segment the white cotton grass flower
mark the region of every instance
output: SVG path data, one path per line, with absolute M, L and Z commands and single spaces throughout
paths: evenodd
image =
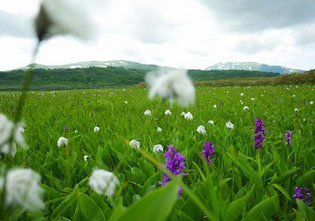
M 162 151 L 164 150 L 162 145 L 160 144 L 156 144 L 158 145 L 154 145 L 153 150 L 154 153 L 164 152 Z
M 139 141 L 135 140 L 131 140 L 129 144 L 131 147 L 131 148 L 138 149 L 140 148 L 141 144 Z
M 162 132 L 162 128 L 158 127 L 157 130 L 157 132 L 161 133 Z
M 216 110 L 217 106 L 215 103 L 213 106 Z
M 226 124 L 226 128 L 232 130 L 234 128 L 234 124 L 230 122 L 227 122 Z
M 150 89 L 149 95 L 149 99 L 153 99 L 155 96 L 159 96 L 170 101 L 171 103 L 175 100 L 177 100 L 181 106 L 187 106 L 195 102 L 195 90 L 194 86 L 192 82 L 189 78 L 186 70 L 161 69 L 157 72 L 152 72 L 146 75 L 145 79 Z
M 91 38 L 94 34 L 93 26 L 87 19 L 88 15 L 84 12 L 83 7 L 79 8 L 80 4 L 73 0 L 43 0 L 41 4 L 40 9 L 37 16 L 35 20 L 36 33 L 39 41 L 50 38 L 56 35 L 71 35 L 83 39 L 87 39 Z
M 249 109 L 249 107 L 248 106 L 244 106 L 243 109 L 244 111 L 248 111 Z
M 78 133 L 78 130 L 75 130 L 74 133 Z
M 193 119 L 193 115 L 189 112 L 185 114 L 184 117 L 186 120 L 190 120 L 191 122 Z
M 14 128 L 14 123 L 6 117 L 6 115 L 0 113 L 0 146 L 5 144 L 10 141 L 9 140 L 11 136 L 12 132 Z
M 109 197 L 111 197 L 114 195 L 116 187 L 117 186 L 119 185 L 119 182 L 116 176 L 111 172 L 101 169 L 98 169 L 94 170 L 90 178 L 89 179 L 89 185 L 92 190 L 99 194 L 105 195 Z
M 209 120 L 208 123 L 208 124 L 213 125 L 214 125 L 214 121 L 213 120 Z
M 251 101 L 254 101 L 255 99 L 256 98 L 251 98 Z
M 243 105 L 243 101 L 241 100 L 240 99 L 240 104 Z
M 199 125 L 201 126 L 198 126 L 197 131 L 199 134 L 204 135 L 206 134 L 206 130 L 204 126 L 203 125 Z
M 150 110 L 146 110 L 144 113 L 145 116 L 151 116 L 152 114 Z
M 312 101 L 308 102 L 312 105 L 315 103 Z
M 172 114 L 170 110 L 169 109 L 165 111 L 165 115 L 170 116 Z
M 15 156 L 17 151 L 16 145 L 13 141 L 12 145 L 11 145 L 7 143 L 1 146 L 0 147 L 0 153 L 3 154 L 7 155 L 11 155 L 11 157 L 14 157 Z
M 39 174 L 30 169 L 24 169 L 16 168 L 8 171 L 6 178 L 5 187 L 6 192 L 5 195 L 5 200 L 7 207 L 12 207 L 16 205 L 20 205 L 25 209 L 31 211 L 38 211 L 44 208 L 45 205 L 43 201 L 43 189 L 39 184 L 41 178 Z
M 58 147 L 61 147 L 68 146 L 68 139 L 64 137 L 60 137 L 57 142 Z
M 240 93 L 240 96 L 244 96 L 244 93 Z
M 125 104 L 128 104 L 128 101 L 124 101 Z
M 299 112 L 299 109 L 298 108 L 294 108 L 295 113 L 296 112 Z
M 185 116 L 186 113 L 185 112 L 181 112 L 181 116 Z
M 100 131 L 100 127 L 96 126 L 95 126 L 93 130 L 95 133 Z
M 91 158 L 87 155 L 83 155 L 85 156 L 83 158 L 85 162 L 89 160 Z

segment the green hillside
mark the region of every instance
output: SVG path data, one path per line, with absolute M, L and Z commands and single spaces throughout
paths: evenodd
M 119 67 L 108 67 L 104 68 L 100 67 L 88 67 L 90 68 L 58 69 L 34 69 L 34 76 L 31 87 L 32 90 L 48 90 L 71 89 L 93 88 L 114 87 L 121 87 L 138 84 L 144 81 L 144 77 L 149 70 L 130 69 Z M 191 78 L 195 81 L 208 81 L 224 79 L 257 77 L 271 77 L 278 76 L 278 73 L 273 73 L 254 71 L 232 70 L 213 70 L 209 71 L 197 70 L 189 70 L 188 72 Z M 25 71 L 21 70 L 12 70 L 14 71 L 0 72 L 0 90 L 14 90 L 19 89 Z

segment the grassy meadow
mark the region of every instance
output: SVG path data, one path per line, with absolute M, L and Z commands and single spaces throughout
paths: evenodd
M 303 85 L 295 86 L 279 86 L 223 87 L 197 86 L 197 100 L 194 106 L 184 108 L 158 99 L 152 101 L 148 100 L 148 90 L 143 88 L 108 89 L 42 92 L 38 91 L 30 92 L 24 110 L 22 119 L 25 123 L 25 135 L 29 150 L 18 149 L 16 156 L 8 161 L 8 167 L 31 168 L 41 175 L 41 184 L 44 189 L 45 210 L 34 213 L 14 208 L 9 215 L 13 217 L 21 215 L 20 220 L 172 220 L 314 220 L 314 198 L 310 206 L 294 199 L 294 187 L 307 187 L 313 195 L 315 190 L 315 105 L 309 102 L 315 100 L 314 85 Z M 181 179 L 175 179 L 164 187 L 159 187 L 163 171 L 157 166 L 165 164 L 163 153 L 155 153 L 151 150 L 155 144 L 162 144 L 166 153 L 169 144 L 186 157 L 186 175 Z M 120 183 L 113 198 L 99 195 L 91 190 L 88 185 L 88 179 L 95 168 L 111 171 L 116 175 Z M 0 92 L 0 112 L 12 119 L 18 99 L 18 92 Z M 254 147 L 254 133 L 255 121 L 259 116 L 265 122 L 266 136 L 263 148 L 258 152 Z M 211 141 L 214 146 L 213 163 L 209 165 L 202 159 L 201 152 L 206 141 Z M 69 145 L 65 147 L 57 147 L 57 141 L 61 137 L 69 138 Z M 133 139 L 140 141 L 141 145 L 139 151 L 131 148 L 128 143 Z M 284 136 L 287 130 L 292 130 L 292 144 L 287 146 Z M 180 113 L 190 111 L 194 117 L 192 121 L 186 120 Z M 196 130 L 199 125 L 205 125 L 206 135 L 199 134 Z M 225 124 L 230 121 L 234 124 L 234 129 L 228 130 Z M 182 197 L 178 196 L 177 191 L 180 186 L 184 188 Z M 143 112 L 150 109 L 153 116 L 145 116 Z M 163 114 L 168 108 L 171 112 L 170 117 Z M 93 131 L 95 126 L 101 127 L 97 133 Z M 243 106 L 248 106 L 250 110 L 244 111 Z M 214 120 L 214 125 L 209 124 L 208 120 Z M 89 156 L 89 160 L 84 160 L 85 155 Z M 158 127 L 162 128 L 162 132 L 157 131 Z

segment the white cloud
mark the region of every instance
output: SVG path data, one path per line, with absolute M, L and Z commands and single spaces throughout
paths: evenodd
M 76 0 L 81 7 L 87 10 L 98 27 L 99 34 L 96 40 L 85 42 L 69 37 L 60 37 L 45 42 L 41 47 L 37 62 L 44 64 L 62 64 L 80 61 L 125 59 L 145 63 L 149 63 L 184 68 L 204 68 L 216 62 L 235 61 L 252 61 L 305 69 L 314 68 L 313 63 L 315 56 L 314 31 L 309 27 L 312 23 L 314 16 L 300 16 L 282 17 L 292 12 L 294 4 L 267 1 L 263 3 L 259 3 L 261 7 L 257 9 L 254 3 L 241 5 L 248 0 L 237 0 L 234 4 L 226 5 L 226 1 L 213 1 L 214 3 L 204 4 L 195 0 L 174 0 L 170 1 L 156 0 L 135 0 L 131 1 L 117 0 Z M 31 30 L 24 25 L 7 25 L 5 29 L 1 28 L 4 24 L 0 22 L 0 50 L 5 53 L 0 53 L 0 70 L 10 69 L 28 65 L 35 41 L 30 34 Z M 18 24 L 30 24 L 38 8 L 39 0 L 10 0 L 0 5 L 0 15 L 9 17 Z M 313 4 L 308 8 L 303 5 L 295 11 L 299 13 L 307 13 Z M 274 10 L 285 6 L 282 13 L 275 14 Z M 262 13 L 267 8 L 273 8 L 267 14 Z M 253 19 L 248 21 L 248 17 Z

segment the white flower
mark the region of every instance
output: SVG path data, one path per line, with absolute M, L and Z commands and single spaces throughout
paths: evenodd
M 165 111 L 165 115 L 170 116 L 171 115 L 171 111 L 169 109 Z
M 151 116 L 151 111 L 150 110 L 146 110 L 144 113 L 145 116 Z
M 294 93 L 292 97 L 296 97 L 296 95 Z
M 309 102 L 312 106 L 314 102 L 312 101 Z
M 244 111 L 248 111 L 249 109 L 249 107 L 248 106 L 244 106 L 243 109 Z
M 296 112 L 299 112 L 299 109 L 298 108 L 294 108 L 295 113 Z
M 78 130 L 75 130 L 74 133 L 78 133 Z
M 145 80 L 148 84 L 150 88 L 149 99 L 151 99 L 157 95 L 162 97 L 162 98 L 170 100 L 171 102 L 175 99 L 178 100 L 179 104 L 183 106 L 186 106 L 195 102 L 195 89 L 192 83 L 187 74 L 187 70 L 177 70 L 161 69 L 160 72 L 152 72 L 147 75 Z
M 251 101 L 254 101 L 255 99 L 256 98 L 251 98 Z
M 99 132 L 100 131 L 100 127 L 96 126 L 94 128 L 94 132 Z
M 111 172 L 101 169 L 96 169 L 98 170 L 94 170 L 90 178 L 89 179 L 89 185 L 93 191 L 94 191 L 99 194 L 103 194 L 109 197 L 111 197 L 114 195 L 115 191 L 117 185 L 119 185 L 119 182 L 116 176 Z
M 83 156 L 85 157 L 83 157 L 85 162 L 90 159 L 90 157 L 86 155 Z
M 7 118 L 6 115 L 0 113 L 0 146 L 5 144 L 5 143 L 9 142 L 10 137 L 14 127 L 14 123 Z
M 182 111 L 181 116 L 185 116 L 185 114 L 187 113 L 183 112 Z
M 231 129 L 231 131 L 234 127 L 234 124 L 230 122 L 228 122 L 227 124 L 226 122 L 226 127 L 227 129 Z
M 240 99 L 240 104 L 243 105 L 243 101 L 241 100 Z
M 244 93 L 240 93 L 240 96 L 244 96 Z
M 69 145 L 68 144 L 68 139 L 64 137 L 60 137 L 57 142 L 58 147 L 61 147 Z
M 213 125 L 214 125 L 214 121 L 213 120 L 209 120 L 208 123 L 208 124 Z
M 156 144 L 158 145 L 154 145 L 153 150 L 153 152 L 157 153 L 162 152 L 163 152 L 163 146 L 160 144 Z
M 140 148 L 141 145 L 139 141 L 135 140 L 131 140 L 129 144 L 131 147 L 136 149 Z
M 14 143 L 11 144 L 13 145 L 10 145 L 7 143 L 1 146 L 0 147 L 0 153 L 8 155 L 6 154 L 10 154 L 13 158 L 14 157 L 17 151 L 16 144 Z
M 128 101 L 124 101 L 125 104 L 128 104 Z
M 199 125 L 201 126 L 198 126 L 197 131 L 199 134 L 205 135 L 206 134 L 206 130 L 204 126 L 203 125 Z
M 189 112 L 185 114 L 184 118 L 188 120 L 193 120 L 193 115 Z
M 158 127 L 157 130 L 157 132 L 160 132 L 158 133 L 162 132 L 162 128 Z
M 303 118 L 303 122 L 307 121 L 306 120 L 306 118 Z
M 215 108 L 217 108 L 217 105 L 215 104 L 212 106 Z
M 39 42 L 44 39 L 47 39 L 55 35 L 72 35 L 82 39 L 87 39 L 91 37 L 94 31 L 92 29 L 92 25 L 86 20 L 87 16 L 82 9 L 79 9 L 78 5 L 75 1 L 63 0 L 44 0 L 41 5 L 40 10 L 36 18 L 36 31 Z
M 12 169 L 8 171 L 6 179 L 6 205 L 10 207 L 16 205 L 16 204 L 21 206 L 27 210 L 33 211 L 37 211 L 44 208 L 45 205 L 42 199 L 42 195 L 43 191 L 39 184 L 40 180 L 40 175 L 36 173 L 30 169 Z
M 287 90 L 289 90 L 288 86 L 286 89 Z

